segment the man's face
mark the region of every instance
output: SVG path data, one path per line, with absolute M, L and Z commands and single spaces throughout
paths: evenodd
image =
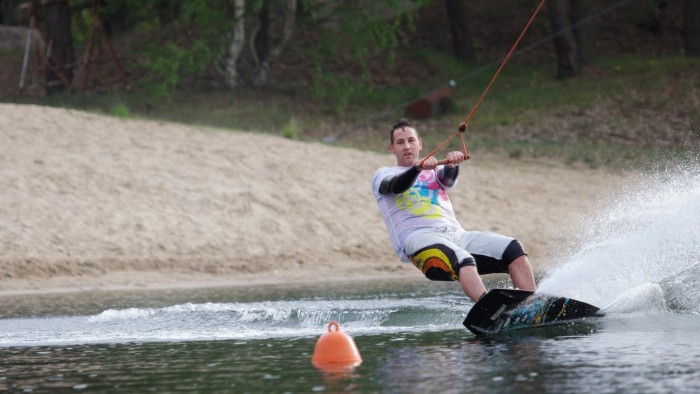
M 413 166 L 419 160 L 419 153 L 423 147 L 421 139 L 419 138 L 415 129 L 408 126 L 400 128 L 393 131 L 394 141 L 389 145 L 390 150 L 395 156 L 397 160 L 397 165 L 407 167 Z

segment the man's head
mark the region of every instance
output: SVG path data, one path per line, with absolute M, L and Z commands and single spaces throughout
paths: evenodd
M 406 119 L 401 119 L 392 127 L 390 135 L 391 141 L 389 148 L 391 152 L 395 155 L 397 161 L 397 165 L 407 167 L 413 166 L 419 160 L 419 153 L 422 148 L 422 141 L 412 122 Z

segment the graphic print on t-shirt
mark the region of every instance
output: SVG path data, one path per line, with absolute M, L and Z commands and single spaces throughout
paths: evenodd
M 435 171 L 422 171 L 419 175 L 414 185 L 406 192 L 396 195 L 396 204 L 397 208 L 410 211 L 414 215 L 430 219 L 438 219 L 442 217 L 442 210 L 439 202 L 448 201 L 447 192 L 438 185 Z

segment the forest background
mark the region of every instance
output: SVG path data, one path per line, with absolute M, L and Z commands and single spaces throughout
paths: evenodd
M 6 33 L 2 52 L 2 97 L 4 101 L 32 102 L 97 110 L 121 116 L 144 116 L 194 124 L 268 132 L 303 140 L 320 140 L 365 149 L 383 149 L 373 137 L 399 116 L 423 118 L 423 127 L 436 133 L 427 137 L 428 146 L 437 142 L 462 122 L 537 6 L 539 1 L 486 2 L 416 0 L 346 1 L 147 0 L 74 1 L 34 2 L 3 0 L 0 15 L 4 23 L 19 25 L 14 34 Z M 698 118 L 698 57 L 700 53 L 700 7 L 697 2 L 676 0 L 614 1 L 548 0 L 520 44 L 507 69 L 470 126 L 474 148 L 501 151 L 513 157 L 553 155 L 569 162 L 580 161 L 592 166 L 608 164 L 621 165 L 620 149 L 627 164 L 636 165 L 661 151 L 675 155 L 689 145 L 697 148 L 697 134 L 689 134 Z M 27 32 L 19 27 L 30 25 L 33 12 L 42 37 L 32 50 L 44 49 L 43 59 L 21 56 L 26 52 Z M 411 104 L 437 90 L 428 113 L 407 111 Z M 20 95 L 17 86 L 25 64 L 25 75 Z M 60 78 L 50 70 L 64 70 Z M 113 44 L 115 60 L 107 44 Z

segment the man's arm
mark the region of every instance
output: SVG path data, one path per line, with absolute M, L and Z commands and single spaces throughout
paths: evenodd
M 447 153 L 446 165 L 438 170 L 437 177 L 438 183 L 440 183 L 443 187 L 448 188 L 452 187 L 456 183 L 457 177 L 459 173 L 459 164 L 465 160 L 465 153 L 458 151 L 452 151 Z
M 456 183 L 457 177 L 459 173 L 459 166 L 446 166 L 437 171 L 437 178 L 440 184 L 448 188 L 452 187 Z
M 407 170 L 400 174 L 388 177 L 382 180 L 378 189 L 380 194 L 399 194 L 404 192 L 410 188 L 418 177 L 420 171 L 414 165 Z

